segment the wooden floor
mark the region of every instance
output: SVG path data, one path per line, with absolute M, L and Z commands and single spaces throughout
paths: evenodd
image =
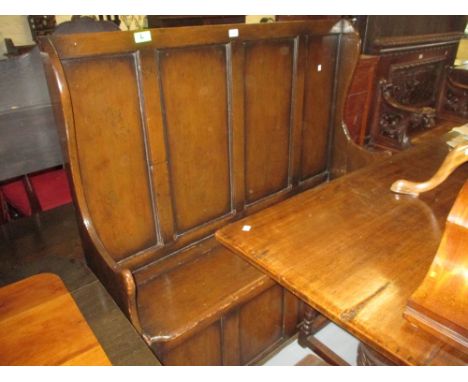
M 159 362 L 87 266 L 84 259 L 72 205 L 67 205 L 41 214 L 35 217 L 19 219 L 1 227 L 0 238 L 0 287 L 38 273 L 49 272 L 57 274 L 64 282 L 113 365 L 158 365 Z

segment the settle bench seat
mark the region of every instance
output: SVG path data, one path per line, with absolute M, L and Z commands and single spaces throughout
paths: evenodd
M 275 284 L 271 279 L 230 251 L 218 245 L 206 253 L 192 260 L 141 284 L 137 284 L 138 293 L 137 298 L 141 323 L 151 342 L 160 346 L 169 342 L 175 342 L 180 343 L 183 339 L 208 326 L 234 307 L 242 304 Z
M 133 32 L 98 33 L 48 36 L 41 43 L 47 75 L 77 209 L 86 261 L 164 365 L 243 365 L 253 363 L 296 332 L 301 319 L 301 306 L 298 299 L 246 262 L 216 243 L 214 236 L 216 229 L 347 171 L 346 154 L 352 146 L 342 128 L 343 103 L 359 53 L 358 37 L 348 22 L 325 21 L 246 25 L 230 25 L 150 30 L 151 41 L 140 43 Z

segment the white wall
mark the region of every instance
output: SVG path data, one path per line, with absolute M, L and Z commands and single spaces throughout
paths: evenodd
M 457 56 L 456 65 L 464 65 L 468 63 L 468 37 L 466 37 L 460 41 L 460 44 L 457 52 Z
M 244 21 L 248 24 L 255 23 L 259 23 L 262 18 L 272 18 L 274 21 L 275 17 L 276 16 L 270 15 L 247 15 L 246 17 L 246 21 Z
M 33 42 L 28 23 L 26 16 L 16 16 L 0 16 L 0 59 L 7 58 L 3 55 L 6 53 L 6 50 L 4 42 L 4 38 L 11 38 L 16 45 L 29 45 L 35 43 Z

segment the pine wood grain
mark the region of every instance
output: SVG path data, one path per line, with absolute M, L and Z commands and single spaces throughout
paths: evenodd
M 42 273 L 0 288 L 0 354 L 0 365 L 111 365 L 105 353 L 60 278 L 54 274 Z

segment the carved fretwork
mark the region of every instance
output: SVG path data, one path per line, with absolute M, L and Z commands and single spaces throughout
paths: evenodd
M 381 114 L 380 120 L 381 134 L 389 138 L 398 142 L 402 146 L 407 145 L 406 125 L 402 123 L 403 117 L 402 115 L 394 112 L 385 112 Z
M 409 143 L 408 133 L 413 130 L 432 128 L 435 124 L 435 109 L 431 107 L 419 107 L 409 106 L 398 101 L 397 98 L 408 100 L 408 94 L 400 97 L 395 95 L 401 87 L 397 87 L 393 84 L 389 83 L 385 80 L 380 80 L 380 89 L 383 101 L 379 121 L 380 135 L 390 141 L 390 145 L 398 149 L 407 147 Z M 405 88 L 409 90 L 409 86 Z
M 394 66 L 388 80 L 393 84 L 392 95 L 395 100 L 401 104 L 413 106 L 420 105 L 424 105 L 428 106 L 434 104 L 435 100 L 437 86 L 443 66 L 443 62 L 439 59 L 434 62 L 430 61 L 425 61 L 416 63 Z
M 388 64 L 380 74 L 381 78 L 377 90 L 377 99 L 375 103 L 376 108 L 371 127 L 371 144 L 377 146 L 399 150 L 407 147 L 411 144 L 409 137 L 421 131 L 434 127 L 436 113 L 435 106 L 440 98 L 444 66 L 447 60 L 448 51 L 435 53 L 425 50 L 411 52 L 405 55 L 401 52 L 386 55 L 382 62 Z M 397 53 L 402 57 L 396 58 Z M 415 59 L 415 53 L 419 55 Z

